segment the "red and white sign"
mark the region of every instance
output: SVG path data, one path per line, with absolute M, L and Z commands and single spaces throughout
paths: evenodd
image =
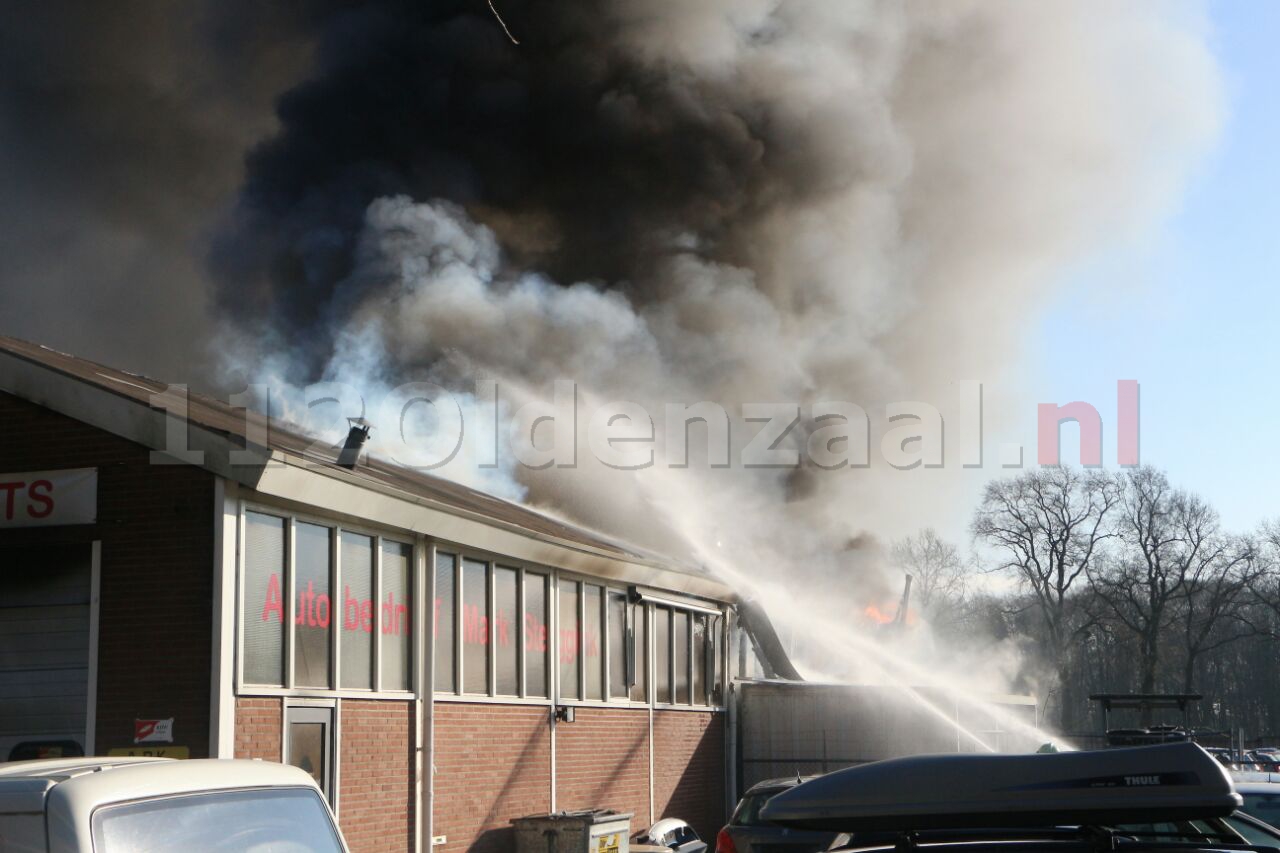
M 156 719 L 149 720 L 135 719 L 135 744 L 148 743 L 172 743 L 174 718 Z
M 96 522 L 97 468 L 85 468 L 6 474 L 0 474 L 0 529 L 24 527 L 88 524 Z

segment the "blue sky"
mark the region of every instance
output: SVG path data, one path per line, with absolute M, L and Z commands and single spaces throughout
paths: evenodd
M 1222 70 L 1227 98 L 1225 122 L 1217 147 L 1192 177 L 1178 208 L 1146 245 L 1099 258 L 1077 271 L 1046 312 L 1030 344 L 1030 376 L 1038 400 L 1062 403 L 1080 399 L 1096 404 L 1104 421 L 1104 461 L 1115 465 L 1115 380 L 1133 377 L 1141 382 L 1141 460 L 1165 469 L 1176 484 L 1200 493 L 1220 511 L 1226 528 L 1243 531 L 1280 514 L 1280 468 L 1274 460 L 1280 437 L 1280 289 L 1280 106 L 1277 92 L 1280 81 L 1280 3 L 1219 0 L 1209 6 L 1214 29 L 1213 48 Z M 1063 426 L 1063 459 L 1075 459 L 1076 430 Z

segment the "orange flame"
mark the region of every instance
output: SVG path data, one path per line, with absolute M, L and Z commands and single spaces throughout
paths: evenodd
M 874 604 L 865 607 L 864 614 L 871 620 L 879 624 L 888 624 L 894 621 L 894 617 L 891 613 L 887 613 Z

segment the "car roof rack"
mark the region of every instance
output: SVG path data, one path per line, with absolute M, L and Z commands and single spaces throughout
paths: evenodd
M 914 756 L 877 762 L 833 772 L 776 795 L 762 808 L 762 819 L 792 827 L 840 832 L 897 831 L 1002 827 L 1101 826 L 1228 816 L 1242 804 L 1224 767 L 1194 743 L 1177 743 L 1147 747 L 1026 755 L 959 754 Z

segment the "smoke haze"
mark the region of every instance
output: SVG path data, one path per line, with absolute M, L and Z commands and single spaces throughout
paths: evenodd
M 5 331 L 58 343 L 172 378 L 175 363 L 197 375 L 208 358 L 189 343 L 217 336 L 215 381 L 340 379 L 374 391 L 426 379 L 469 393 L 476 378 L 498 379 L 511 408 L 550 393 L 554 379 L 576 380 L 585 401 L 633 400 L 659 416 L 667 403 L 718 402 L 735 417 L 735 446 L 756 430 L 741 421 L 742 403 L 854 401 L 873 414 L 872 448 L 879 447 L 887 401 L 947 401 L 957 379 L 999 380 L 1018 359 L 1027 330 L 1065 268 L 1112 242 L 1137 236 L 1167 212 L 1220 123 L 1220 84 L 1198 5 L 1154 2 L 854 2 L 782 0 L 499 2 L 515 46 L 482 2 L 382 2 L 296 5 L 263 21 L 258 7 L 209 9 L 178 23 L 140 1 L 104 20 L 26 21 L 0 52 L 16 81 L 3 102 L 4 168 L 15 178 L 2 223 Z M 813 580 L 882 602 L 897 594 L 866 534 L 888 538 L 955 513 L 965 474 L 955 470 L 707 468 L 618 472 L 593 463 L 584 451 L 577 468 L 476 474 L 462 457 L 446 474 L 747 579 L 788 598 Z M 783 623 L 847 616 L 839 596 L 774 608 Z M 137 328 L 135 311 L 155 320 L 155 338 L 124 343 L 116 328 Z M 71 294 L 91 309 L 50 325 Z M 804 448 L 811 423 L 787 439 Z

